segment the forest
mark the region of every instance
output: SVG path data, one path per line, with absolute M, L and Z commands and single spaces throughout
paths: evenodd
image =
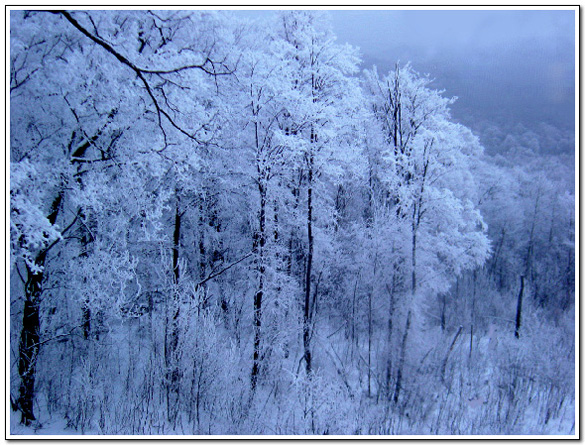
M 397 62 L 389 72 L 363 66 L 358 49 L 338 42 L 326 11 L 278 11 L 261 21 L 246 20 L 229 11 L 61 10 L 11 10 L 9 83 L 10 225 L 8 390 L 11 434 L 185 435 L 575 435 L 575 182 L 574 135 L 543 124 L 534 128 L 479 126 L 473 130 L 451 117 L 454 100 L 409 63 Z

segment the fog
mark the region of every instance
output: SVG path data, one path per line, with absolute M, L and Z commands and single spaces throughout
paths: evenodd
M 470 10 L 345 10 L 331 12 L 333 27 L 339 42 L 347 42 L 360 48 L 363 59 L 363 68 L 376 64 L 381 72 L 389 71 L 398 60 L 402 63 L 410 62 L 417 71 L 427 73 L 434 79 L 436 88 L 446 89 L 446 95 L 459 97 L 453 108 L 453 116 L 469 125 L 482 119 L 494 122 L 519 123 L 529 126 L 537 122 L 545 122 L 567 130 L 574 129 L 575 17 L 573 11 L 547 10 Z M 256 19 L 272 11 L 240 11 L 237 13 Z
M 499 120 L 503 118 L 527 124 L 536 121 L 545 121 L 562 128 L 572 128 L 574 124 L 574 112 L 575 32 L 573 11 L 445 11 L 332 11 L 333 24 L 340 39 L 361 47 L 365 65 L 375 63 L 383 70 L 387 70 L 397 61 L 411 61 L 417 70 L 429 73 L 435 80 L 437 86 L 446 89 L 447 94 L 460 97 L 453 109 L 454 117 Z

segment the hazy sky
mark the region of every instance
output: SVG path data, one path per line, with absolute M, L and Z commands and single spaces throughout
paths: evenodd
M 571 128 L 574 124 L 575 98 L 574 82 L 575 62 L 575 11 L 459 10 L 382 10 L 352 11 L 331 11 L 333 26 L 339 42 L 347 42 L 361 48 L 364 69 L 376 64 L 381 72 L 388 71 L 398 59 L 403 63 L 411 61 L 417 71 L 430 74 L 438 88 L 445 89 L 447 95 L 460 97 L 453 107 L 454 117 L 464 120 L 485 118 L 491 120 L 507 119 L 521 122 L 546 121 L 561 127 Z M 251 17 L 261 16 L 259 12 L 247 13 Z

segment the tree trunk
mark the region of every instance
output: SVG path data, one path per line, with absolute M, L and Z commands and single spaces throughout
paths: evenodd
M 536 224 L 538 218 L 539 208 L 539 204 L 541 196 L 541 190 L 540 187 L 537 191 L 537 195 L 535 201 L 533 216 L 531 224 L 529 239 L 525 261 L 525 268 L 524 275 L 530 282 L 534 281 L 532 264 L 534 252 L 534 236 Z
M 516 320 L 515 329 L 515 337 L 519 339 L 519 331 L 521 324 L 522 301 L 523 297 L 524 285 L 524 276 L 521 276 L 521 283 L 517 304 Z
M 181 231 L 181 215 L 179 205 L 180 200 L 177 194 L 176 200 L 175 217 L 174 224 L 173 239 L 172 262 L 174 282 L 175 286 L 178 286 L 180 276 L 179 263 L 179 250 Z
M 199 213 L 199 237 L 198 241 L 199 261 L 199 275 L 200 281 L 204 280 L 206 276 L 206 258 L 205 235 L 205 216 L 204 201 L 204 197 L 203 192 L 200 198 Z
M 368 368 L 368 372 L 367 376 L 368 382 L 368 397 L 371 397 L 371 365 L 372 333 L 372 293 L 370 291 L 368 301 L 368 363 L 367 361 Z
M 358 271 L 354 287 L 352 302 L 351 327 L 351 338 L 350 342 L 351 352 L 350 357 L 353 361 L 355 351 L 358 347 L 358 342 L 356 326 L 356 300 L 359 277 L 360 272 Z
M 472 292 L 471 306 L 470 321 L 470 333 L 469 356 L 470 361 L 472 357 L 473 345 L 473 333 L 475 321 L 475 311 L 476 289 L 477 273 L 477 269 L 474 269 L 472 277 L 473 277 Z
M 400 357 L 397 373 L 395 390 L 394 393 L 394 403 L 398 402 L 399 395 L 402 388 L 402 378 L 405 359 L 407 340 L 411 322 L 411 311 L 409 310 L 407 317 L 406 325 L 405 330 L 402 341 Z
M 374 219 L 374 200 L 375 196 L 374 191 L 374 184 L 373 171 L 371 163 L 368 170 L 368 204 L 366 208 L 366 227 L 372 227 Z
M 86 214 L 82 207 L 79 211 L 79 217 L 82 222 L 80 226 L 81 235 L 80 240 L 81 248 L 80 257 L 89 257 L 89 245 L 92 240 L 91 235 L 86 225 L 89 221 L 87 221 Z M 83 333 L 84 339 L 89 339 L 91 334 L 91 311 L 89 298 L 86 298 L 82 305 Z M 84 276 L 83 280 L 85 284 L 87 280 Z M 83 219 L 88 222 L 83 223 Z M 81 180 L 77 181 L 81 183 Z
M 449 357 L 455 345 L 458 338 L 462 331 L 463 327 L 464 326 L 460 326 L 448 350 L 442 365 L 441 370 L 441 379 L 444 383 L 445 381 L 446 369 Z
M 25 285 L 25 299 L 23 313 L 23 323 L 20 337 L 19 348 L 18 372 L 21 379 L 18 399 L 16 403 L 21 412 L 21 423 L 28 426 L 31 422 L 36 420 L 34 413 L 34 404 L 36 369 L 39 351 L 40 331 L 40 307 L 43 282 L 45 275 L 44 271 L 47 249 L 40 252 L 35 260 L 36 267 L 41 268 L 41 272 L 34 273 L 27 264 L 27 279 Z M 64 191 L 60 191 L 52 204 L 48 220 L 54 226 L 60 210 Z
M 251 380 L 252 389 L 255 389 L 259 372 L 261 351 L 261 332 L 262 302 L 264 289 L 265 273 L 265 266 L 264 249 L 266 238 L 266 197 L 267 193 L 265 185 L 261 179 L 258 183 L 260 198 L 259 225 L 259 232 L 257 233 L 255 241 L 257 253 L 257 258 L 258 288 L 254 298 L 254 341 L 253 364 Z
M 387 285 L 387 290 L 389 294 L 389 306 L 388 329 L 388 354 L 386 370 L 386 378 L 387 396 L 390 401 L 392 393 L 391 391 L 392 371 L 392 363 L 393 359 L 392 354 L 393 328 L 393 319 L 395 307 L 395 301 L 394 294 L 396 286 L 395 285 L 396 279 L 393 273 L 392 282 L 392 286 L 390 289 Z
M 411 269 L 412 267 L 411 274 L 411 288 L 412 294 L 414 297 L 416 290 L 417 283 L 416 270 L 416 260 L 417 238 L 417 227 L 413 221 L 412 232 L 412 256 Z
M 440 297 L 441 299 L 441 316 L 440 320 L 441 326 L 441 331 L 444 332 L 446 327 L 446 304 L 447 300 L 446 296 L 443 292 Z
M 295 250 L 296 239 L 296 230 L 293 224 L 290 231 L 290 236 L 288 242 L 287 271 L 288 276 L 292 278 L 293 276 L 293 265 L 295 257 L 297 253 Z M 293 212 L 295 212 L 299 209 L 300 205 L 300 188 L 303 180 L 304 174 L 301 168 L 298 172 L 298 182 L 292 181 L 293 185 L 291 192 L 294 199 Z
M 91 330 L 91 310 L 89 306 L 89 302 L 90 301 L 86 300 L 83 305 L 82 309 L 83 327 L 83 336 L 86 340 L 90 338 Z
M 377 251 L 376 253 L 374 263 L 373 275 L 372 286 L 369 293 L 368 304 L 368 397 L 371 397 L 371 389 L 372 351 L 373 318 L 372 311 L 372 305 L 373 295 L 375 287 L 376 278 L 377 262 Z
M 173 288 L 170 301 L 171 301 L 170 313 L 173 315 L 170 321 L 170 333 L 165 344 L 165 354 L 167 369 L 167 385 L 166 389 L 167 405 L 167 420 L 174 421 L 176 414 L 176 407 L 179 397 L 181 371 L 178 363 L 177 352 L 180 334 L 179 329 L 180 304 L 179 283 L 180 279 L 179 256 L 181 229 L 181 217 L 178 192 L 175 191 L 176 197 L 173 236 L 172 259 L 172 274 Z M 169 331 L 165 329 L 165 335 Z
M 28 274 L 25 286 L 25 300 L 23 316 L 23 323 L 20 340 L 19 349 L 18 371 L 21 379 L 17 404 L 21 412 L 21 423 L 28 426 L 35 420 L 33 403 L 34 399 L 36 368 L 36 363 L 39 351 L 39 338 L 40 318 L 39 309 L 42 290 L 43 274 L 42 272 L 35 274 L 27 267 Z M 38 258 L 36 262 L 38 266 L 43 267 L 44 263 L 44 254 L 42 258 Z
M 310 375 L 311 371 L 310 329 L 310 303 L 311 281 L 312 266 L 314 246 L 314 242 L 312 229 L 313 209 L 312 197 L 314 157 L 312 151 L 309 155 L 308 170 L 307 209 L 307 220 L 308 246 L 306 276 L 304 310 L 303 338 L 304 354 L 307 375 Z M 313 141 L 313 132 L 311 132 L 311 141 Z
M 179 289 L 178 289 L 180 278 L 179 256 L 181 229 L 181 215 L 179 205 L 179 198 L 177 194 L 176 202 L 173 237 L 172 260 L 173 282 L 174 287 L 173 292 L 173 306 L 174 314 L 172 320 L 171 335 L 169 351 L 170 355 L 174 355 L 178 345 L 179 335 L 178 319 L 180 314 Z

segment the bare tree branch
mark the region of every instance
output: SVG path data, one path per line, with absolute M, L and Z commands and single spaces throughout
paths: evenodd
M 93 34 L 83 26 L 68 12 L 64 10 L 46 10 L 46 12 L 62 16 L 74 27 L 84 35 L 114 56 L 118 61 L 133 70 L 144 86 L 156 110 L 158 118 L 158 123 L 163 135 L 165 148 L 167 145 L 167 136 L 162 123 L 163 116 L 176 130 L 198 143 L 200 142 L 195 135 L 190 133 L 176 123 L 169 113 L 162 108 L 154 94 L 153 89 L 144 75 L 153 74 L 159 75 L 176 73 L 187 70 L 198 69 L 214 77 L 218 76 L 231 74 L 234 70 L 228 70 L 225 64 L 222 61 L 220 64 L 224 71 L 217 71 L 215 67 L 216 63 L 207 57 L 203 64 L 193 64 L 167 70 L 162 70 L 144 69 L 137 66 L 122 54 L 114 49 L 111 45 L 98 36 Z M 207 68 L 211 64 L 211 69 Z
M 238 264 L 253 255 L 253 251 L 247 254 L 243 257 L 236 261 L 232 263 L 215 273 L 210 274 L 210 275 L 203 280 L 196 284 L 196 288 L 198 288 L 202 285 L 206 283 L 208 281 L 220 275 L 231 268 L 232 267 Z

